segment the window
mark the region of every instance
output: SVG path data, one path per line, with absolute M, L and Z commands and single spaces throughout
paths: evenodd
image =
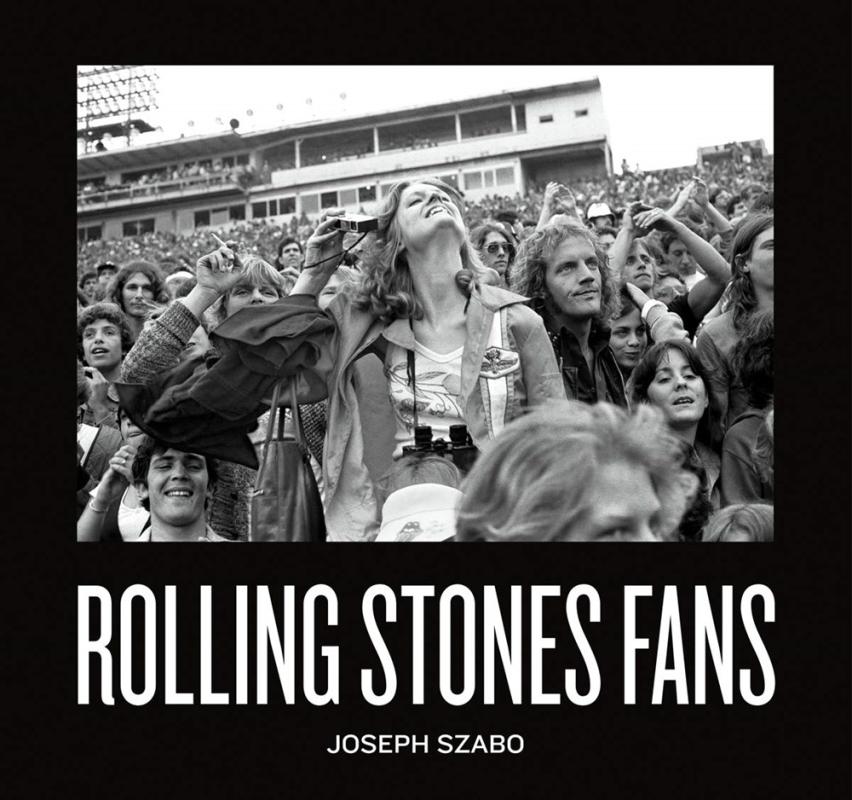
M 82 243 L 89 241 L 98 240 L 102 238 L 102 225 L 95 225 L 93 226 L 87 226 L 78 229 L 78 241 Z
M 123 230 L 123 236 L 134 236 L 154 232 L 155 228 L 155 218 L 147 218 L 138 220 L 124 222 L 122 226 Z
M 478 189 L 482 188 L 482 173 L 479 171 L 473 171 L 469 172 L 464 172 L 464 178 L 465 188 L 469 190 L 472 189 Z
M 539 122 L 542 123 L 548 123 L 553 122 L 553 117 L 552 113 L 547 115 L 543 115 L 539 116 Z
M 376 199 L 376 186 L 365 186 L 358 189 L 358 198 L 360 203 L 375 201 Z
M 267 216 L 267 203 L 264 201 L 260 202 L 256 202 L 252 204 L 252 218 L 258 218 Z
M 494 174 L 492 170 L 488 170 L 483 173 L 484 177 L 484 183 L 485 187 L 492 187 L 494 184 Z
M 319 210 L 318 195 L 314 194 L 302 196 L 302 209 L 304 213 L 313 214 Z
M 233 157 L 228 156 L 230 157 L 225 157 L 222 159 L 222 163 L 223 167 L 233 167 L 234 163 Z
M 579 117 L 588 116 L 588 109 L 579 109 L 574 112 L 575 117 Z
M 458 175 L 455 173 L 439 176 L 439 179 L 458 189 Z
M 278 203 L 277 199 L 273 199 L 268 202 L 268 216 L 275 216 L 279 213 L 278 210 Z
M 502 186 L 514 184 L 514 167 L 504 167 L 496 170 L 496 184 Z
M 282 197 L 278 199 L 278 215 L 295 214 L 296 208 L 295 197 Z
M 242 204 L 240 205 L 229 206 L 229 220 L 233 221 L 236 220 L 245 220 L 245 216 L 246 212 L 245 205 Z
M 526 123 L 525 106 L 521 104 L 515 106 L 516 121 L 517 127 L 518 132 L 526 132 Z
M 194 225 L 196 228 L 210 225 L 210 210 L 203 210 L 201 211 L 195 211 L 194 216 Z
M 340 205 L 344 207 L 349 206 L 356 205 L 358 201 L 356 189 L 352 188 L 353 189 L 344 189 L 340 190 Z
M 334 207 L 338 205 L 338 195 L 337 191 L 332 191 L 328 192 L 325 192 L 320 195 L 320 200 L 321 208 L 324 209 Z
M 247 165 L 249 162 L 249 158 L 248 154 L 241 154 L 236 157 L 236 163 L 239 165 Z

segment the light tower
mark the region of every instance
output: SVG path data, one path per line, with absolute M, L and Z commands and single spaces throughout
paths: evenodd
M 158 74 L 152 67 L 108 65 L 104 66 L 77 66 L 77 113 L 78 137 L 83 139 L 86 154 L 93 149 L 105 150 L 102 139 L 105 135 L 116 136 L 126 135 L 128 147 L 131 143 L 133 130 L 144 133 L 155 129 L 143 119 L 135 116 L 157 108 Z

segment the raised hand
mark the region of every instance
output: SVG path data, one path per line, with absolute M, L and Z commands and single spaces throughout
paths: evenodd
M 326 211 L 317 227 L 306 242 L 305 249 L 305 259 L 303 269 L 307 269 L 319 264 L 326 269 L 334 270 L 342 254 L 344 232 L 336 228 L 336 218 L 344 214 L 343 209 L 333 208 Z
M 132 464 L 137 452 L 136 447 L 131 444 L 126 444 L 121 446 L 110 460 L 109 467 L 103 475 L 98 485 L 94 491 L 97 502 L 105 506 L 109 505 L 119 498 L 125 489 L 132 481 Z
M 228 241 L 215 250 L 201 257 L 196 264 L 196 274 L 197 286 L 201 289 L 217 295 L 223 295 L 240 280 L 243 265 L 236 252 L 237 243 L 233 241 Z

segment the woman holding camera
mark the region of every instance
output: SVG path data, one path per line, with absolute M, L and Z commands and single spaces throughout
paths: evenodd
M 475 446 L 481 447 L 526 407 L 564 396 L 562 384 L 543 324 L 521 296 L 485 283 L 493 273 L 485 268 L 467 238 L 461 197 L 454 188 L 436 179 L 397 182 L 380 205 L 374 241 L 364 254 L 360 279 L 344 288 L 323 313 L 315 301 L 342 258 L 342 234 L 333 215 L 321 222 L 307 243 L 305 267 L 290 296 L 272 308 L 240 310 L 244 329 L 252 329 L 252 343 L 234 341 L 250 357 L 292 348 L 291 336 L 304 335 L 315 350 L 313 357 L 300 360 L 303 387 L 323 382 L 329 401 L 323 468 L 326 522 L 329 540 L 372 540 L 379 528 L 373 482 L 365 463 L 365 443 L 361 399 L 364 388 L 355 364 L 372 353 L 382 361 L 389 401 L 383 423 L 394 431 L 394 455 L 413 442 L 415 425 L 430 424 L 436 435 L 448 439 L 451 424 L 466 424 Z M 233 250 L 224 247 L 204 258 L 213 280 L 227 286 Z M 268 381 L 254 381 L 255 395 L 266 396 L 277 379 L 289 378 L 281 358 L 282 370 Z M 333 332 L 322 325 L 333 321 Z

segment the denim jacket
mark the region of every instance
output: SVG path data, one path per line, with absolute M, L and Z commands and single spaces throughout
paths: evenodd
M 337 296 L 328 309 L 337 326 L 331 341 L 332 359 L 321 358 L 317 364 L 332 363 L 327 379 L 329 403 L 323 472 L 326 488 L 326 522 L 329 540 L 372 540 L 377 534 L 380 521 L 372 482 L 364 462 L 364 445 L 358 408 L 359 400 L 353 378 L 355 360 L 371 351 L 383 356 L 386 343 L 391 342 L 405 348 L 414 348 L 414 338 L 408 318 L 385 323 L 368 312 L 354 309 L 346 296 Z M 459 398 L 469 432 L 476 447 L 482 447 L 491 436 L 486 397 L 490 377 L 486 352 L 495 315 L 505 308 L 507 348 L 518 354 L 518 362 L 512 371 L 509 418 L 519 415 L 523 407 L 538 405 L 550 399 L 564 399 L 565 395 L 555 359 L 541 318 L 525 304 L 524 297 L 497 287 L 485 285 L 473 290 L 466 316 L 467 339 L 463 350 Z

